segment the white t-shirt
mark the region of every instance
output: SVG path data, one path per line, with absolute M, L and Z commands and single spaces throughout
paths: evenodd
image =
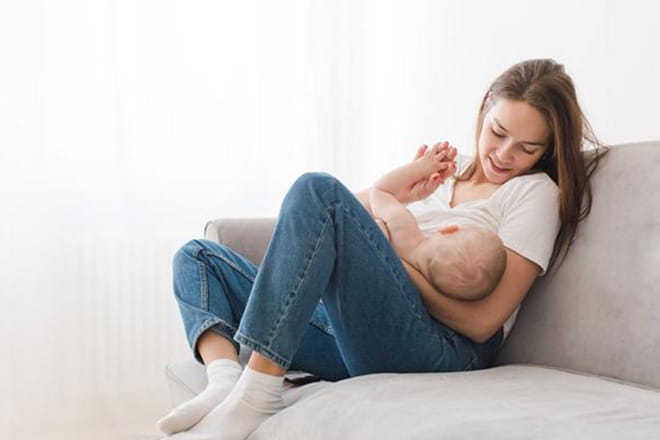
M 539 277 L 545 274 L 552 252 L 556 236 L 560 229 L 559 206 L 559 188 L 546 173 L 536 173 L 510 179 L 499 187 L 488 199 L 472 200 L 451 208 L 449 204 L 451 200 L 455 181 L 455 177 L 450 177 L 427 199 L 409 204 L 408 208 L 416 218 L 423 233 L 428 236 L 434 233 L 440 228 L 449 224 L 470 225 L 487 227 L 498 234 L 504 246 L 542 267 Z M 503 325 L 503 337 L 506 339 L 516 319 L 520 306 L 518 306 Z M 456 159 L 458 172 L 462 172 L 472 161 L 470 156 L 458 155 Z

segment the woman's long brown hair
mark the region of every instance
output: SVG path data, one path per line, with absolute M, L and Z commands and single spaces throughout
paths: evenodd
M 504 72 L 492 83 L 481 102 L 476 126 L 475 149 L 475 158 L 479 158 L 477 150 L 479 138 L 483 124 L 484 116 L 499 98 L 525 102 L 536 109 L 542 114 L 552 133 L 550 145 L 546 153 L 526 174 L 545 172 L 560 187 L 560 213 L 561 227 L 556 238 L 548 269 L 549 273 L 559 258 L 559 265 L 565 257 L 576 234 L 578 223 L 590 213 L 592 203 L 591 176 L 596 169 L 600 160 L 610 149 L 599 142 L 579 105 L 572 79 L 565 73 L 564 66 L 551 59 L 532 59 L 515 64 Z M 476 159 L 455 180 L 465 181 L 471 178 L 476 170 Z M 586 143 L 591 144 L 592 148 L 586 149 Z

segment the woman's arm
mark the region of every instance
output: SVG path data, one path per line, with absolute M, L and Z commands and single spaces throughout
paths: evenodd
M 371 208 L 371 207 L 369 199 L 370 188 L 367 188 L 362 190 L 355 193 L 354 192 L 355 197 L 359 200 L 364 207 L 369 213 L 374 218 L 374 214 Z
M 495 332 L 499 330 L 523 299 L 531 287 L 541 269 L 539 266 L 507 248 L 507 262 L 506 269 L 499 283 L 493 292 L 484 299 L 476 301 L 463 301 L 450 298 L 436 291 L 426 279 L 409 264 L 402 260 L 404 266 L 412 280 L 419 290 L 423 301 L 432 316 L 463 335 L 478 343 L 482 343 L 488 340 Z

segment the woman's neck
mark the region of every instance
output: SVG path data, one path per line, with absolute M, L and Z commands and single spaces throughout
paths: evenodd
M 468 181 L 464 181 L 470 186 L 475 187 L 487 184 L 492 184 L 487 178 L 483 172 L 481 167 L 477 162 L 476 168 L 473 174 Z

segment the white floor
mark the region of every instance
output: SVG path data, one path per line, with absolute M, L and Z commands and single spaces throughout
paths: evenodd
M 0 237 L 3 248 L 0 254 L 0 289 L 3 305 L 0 309 L 0 351 L 3 355 L 0 365 L 0 438 L 34 440 L 75 439 L 160 439 L 154 422 L 170 408 L 163 368 L 166 364 L 190 356 L 171 288 L 171 259 L 174 252 L 189 239 L 201 237 L 203 225 L 211 214 L 183 208 L 179 211 L 163 211 L 107 200 L 97 205 L 76 199 L 64 200 L 60 197 L 55 201 L 14 198 L 0 213 Z

